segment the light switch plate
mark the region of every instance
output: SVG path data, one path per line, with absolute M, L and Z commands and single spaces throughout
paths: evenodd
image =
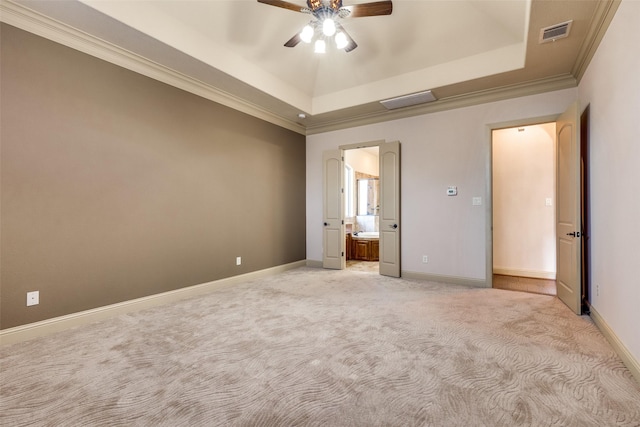
M 457 194 L 457 186 L 449 186 L 447 190 L 447 195 L 450 196 L 456 196 Z
M 38 305 L 39 303 L 39 291 L 30 291 L 32 292 L 27 292 L 27 296 L 26 305 L 29 306 Z
M 472 200 L 472 205 L 474 206 L 478 206 L 482 205 L 482 198 L 480 197 L 473 197 Z

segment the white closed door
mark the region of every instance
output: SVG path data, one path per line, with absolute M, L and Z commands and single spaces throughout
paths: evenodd
M 381 144 L 379 149 L 380 195 L 381 204 L 379 222 L 380 251 L 379 256 L 379 270 L 380 274 L 393 277 L 400 277 L 400 151 L 400 142 L 394 142 Z
M 343 194 L 344 172 L 343 150 L 331 150 L 323 153 L 323 267 L 330 269 L 344 269 L 346 265 L 345 248 L 344 215 Z
M 569 308 L 577 314 L 581 314 L 581 221 L 580 176 L 579 119 L 578 106 L 575 102 L 568 110 L 559 117 L 556 123 L 557 137 L 557 209 L 556 218 L 557 248 L 557 295 Z

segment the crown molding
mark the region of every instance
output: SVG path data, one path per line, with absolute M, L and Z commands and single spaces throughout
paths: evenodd
M 622 0 L 609 0 L 598 2 L 590 24 L 588 32 L 578 54 L 577 58 L 570 74 L 574 75 L 579 83 L 585 72 L 612 20 Z
M 548 78 L 490 89 L 439 99 L 438 101 L 413 107 L 409 107 L 393 111 L 381 111 L 337 121 L 332 121 L 307 127 L 307 135 L 311 135 L 349 128 L 405 118 L 476 105 L 508 99 L 538 94 L 553 91 L 576 87 L 578 82 L 571 74 L 565 74 Z
M 301 134 L 305 134 L 305 127 L 296 122 L 288 120 L 266 109 L 205 83 L 145 58 L 127 50 L 34 11 L 24 6 L 9 0 L 0 0 L 0 21 L 47 39 L 140 74 L 252 116 Z

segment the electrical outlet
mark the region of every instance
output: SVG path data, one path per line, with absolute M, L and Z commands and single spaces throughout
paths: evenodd
M 241 265 L 242 261 L 241 257 L 236 257 L 236 265 L 239 265 L 237 266 Z
M 428 263 L 428 257 L 427 255 L 423 255 L 422 260 L 423 263 Z
M 599 284 L 597 284 L 596 287 L 596 296 L 599 296 L 600 292 L 599 291 Z
M 30 291 L 32 292 L 27 292 L 27 296 L 26 305 L 29 306 L 38 305 L 39 303 L 39 291 Z

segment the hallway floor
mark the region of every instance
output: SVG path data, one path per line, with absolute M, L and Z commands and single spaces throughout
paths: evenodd
M 493 288 L 507 290 L 511 290 L 548 295 L 556 295 L 556 281 L 547 279 L 539 279 L 523 277 L 501 275 L 493 274 Z

